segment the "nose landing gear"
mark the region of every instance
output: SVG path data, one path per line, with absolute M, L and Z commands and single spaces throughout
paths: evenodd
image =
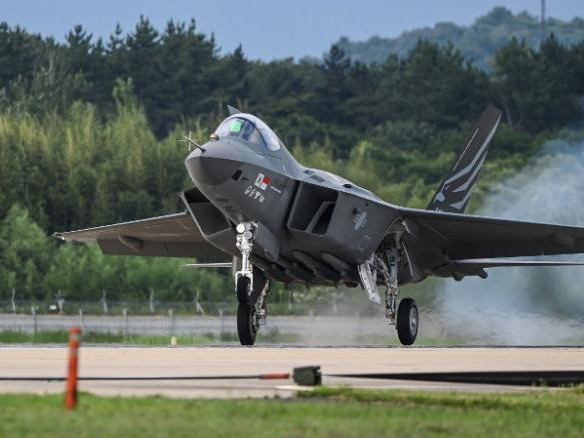
M 237 310 L 237 332 L 241 345 L 249 346 L 254 345 L 258 329 L 256 318 L 255 307 L 247 304 L 238 303 Z
M 238 301 L 237 314 L 237 329 L 238 335 L 241 345 L 254 345 L 259 328 L 265 324 L 267 314 L 266 310 L 270 284 L 262 271 L 252 266 L 249 259 L 253 245 L 253 234 L 256 226 L 251 222 L 246 222 L 236 225 L 237 236 L 236 245 L 241 253 L 241 269 L 235 273 L 236 292 Z

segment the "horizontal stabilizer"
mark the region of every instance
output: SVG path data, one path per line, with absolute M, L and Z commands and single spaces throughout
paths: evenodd
M 458 260 L 452 261 L 452 264 L 466 267 L 481 268 L 510 267 L 527 267 L 534 266 L 532 267 L 551 266 L 584 266 L 584 262 L 574 262 L 552 261 L 529 261 L 521 260 L 499 259 L 468 259 L 464 260 Z
M 410 230 L 414 230 L 422 236 L 431 237 L 442 243 L 442 249 L 452 263 L 480 259 L 490 259 L 494 263 L 498 260 L 517 257 L 532 257 L 584 253 L 584 227 L 522 221 L 473 215 L 458 214 L 400 207 L 398 209 L 401 219 Z M 512 258 L 509 262 L 520 263 Z M 568 262 L 553 262 L 563 264 Z
M 181 266 L 184 268 L 233 268 L 233 263 L 231 262 L 227 262 L 223 263 L 199 263 L 185 264 Z

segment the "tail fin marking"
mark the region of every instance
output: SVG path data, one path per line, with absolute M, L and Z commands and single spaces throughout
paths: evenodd
M 472 189 L 488 153 L 490 142 L 495 133 L 501 118 L 501 112 L 493 106 L 489 105 L 478 122 L 473 132 L 452 168 L 427 207 L 428 210 L 463 213 L 470 197 Z

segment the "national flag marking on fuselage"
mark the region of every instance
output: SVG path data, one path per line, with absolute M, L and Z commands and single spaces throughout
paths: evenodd
M 266 190 L 270 182 L 270 177 L 265 175 L 261 173 L 260 172 L 256 178 L 254 185 L 262 190 Z

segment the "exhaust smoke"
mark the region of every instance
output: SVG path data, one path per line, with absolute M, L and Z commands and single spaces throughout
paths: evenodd
M 584 267 L 553 267 L 489 269 L 489 279 L 465 278 L 462 282 L 442 281 L 437 290 L 436 309 L 441 316 L 444 333 L 450 337 L 467 339 L 471 342 L 497 344 L 521 344 L 525 345 L 546 344 L 584 343 Z M 476 214 L 512 219 L 584 226 L 584 142 L 558 140 L 548 143 L 544 148 L 544 153 L 520 173 L 506 180 L 485 201 L 482 208 Z M 583 260 L 582 255 L 554 257 L 558 260 Z

